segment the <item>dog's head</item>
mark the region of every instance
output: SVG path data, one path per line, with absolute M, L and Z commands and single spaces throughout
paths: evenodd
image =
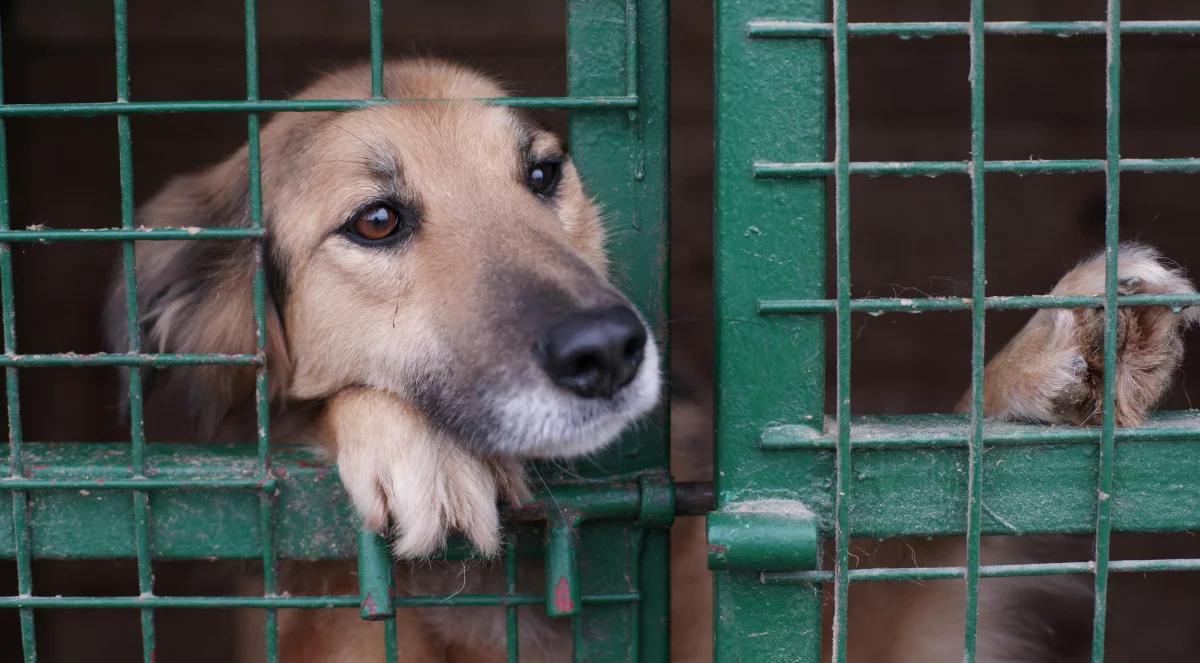
M 659 354 L 642 318 L 607 279 L 600 216 L 559 140 L 511 109 L 465 99 L 504 96 L 496 83 L 469 70 L 437 61 L 389 62 L 384 90 L 389 98 L 443 99 L 438 101 L 373 107 L 344 113 L 284 113 L 271 120 L 261 133 L 262 217 L 267 229 L 268 331 L 275 400 L 320 400 L 354 385 L 395 393 L 455 440 L 480 453 L 564 457 L 597 449 L 658 401 Z M 254 250 L 250 242 L 141 242 L 137 248 L 144 347 L 159 352 L 254 352 L 251 298 Z M 250 222 L 246 147 L 212 169 L 174 180 L 139 212 L 145 226 L 248 226 Z M 210 423 L 253 399 L 250 373 L 206 370 L 196 374 L 192 401 Z M 369 97 L 370 70 L 360 67 L 325 77 L 299 96 L 310 100 Z

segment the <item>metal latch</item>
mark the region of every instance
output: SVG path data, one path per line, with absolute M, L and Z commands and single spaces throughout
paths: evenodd
M 817 568 L 819 555 L 817 520 L 812 511 L 798 501 L 781 499 L 766 499 L 734 503 L 707 515 L 708 552 L 708 566 L 712 570 L 757 571 L 809 570 Z

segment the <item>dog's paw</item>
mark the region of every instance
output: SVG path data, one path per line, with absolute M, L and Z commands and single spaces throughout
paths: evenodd
M 517 501 L 526 497 L 521 465 L 517 460 L 476 458 L 432 428 L 408 405 L 386 393 L 356 388 L 335 396 L 329 403 L 327 423 L 335 443 L 339 475 L 366 528 L 391 534 L 393 554 L 401 558 L 419 558 L 442 550 L 450 533 L 459 531 L 482 553 L 490 556 L 499 552 L 501 543 L 498 498 Z
M 1020 333 L 987 365 L 984 413 L 998 418 L 1053 423 L 1098 424 L 1101 419 L 1104 364 L 1104 309 L 1047 309 L 1039 311 Z M 1157 305 L 1119 308 L 1114 420 L 1118 426 L 1139 426 L 1167 391 L 1183 356 L 1182 332 L 1200 319 L 1200 306 L 1177 310 Z M 1118 257 L 1119 294 L 1195 294 L 1195 288 L 1178 267 L 1167 262 L 1157 251 L 1144 245 L 1127 244 L 1120 247 Z M 1103 296 L 1106 267 L 1102 253 L 1078 265 L 1061 279 L 1050 294 L 1058 296 Z

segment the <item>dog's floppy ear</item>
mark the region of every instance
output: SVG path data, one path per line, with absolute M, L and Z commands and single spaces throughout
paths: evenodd
M 138 280 L 139 324 L 143 351 L 163 353 L 224 353 L 253 354 L 256 347 L 252 292 L 257 253 L 254 240 L 191 240 L 187 241 L 140 241 L 136 250 Z M 251 226 L 245 147 L 229 159 L 210 169 L 176 178 L 138 211 L 137 223 L 144 227 L 231 228 Z M 254 368 L 246 367 L 203 366 L 178 371 L 186 380 L 191 405 L 204 435 L 212 435 L 221 421 L 234 412 L 254 403 Z M 282 267 L 266 242 L 263 258 L 268 284 L 266 319 L 272 400 L 278 400 L 285 392 L 290 369 L 286 339 L 281 318 Z M 123 280 L 119 278 L 108 305 L 106 318 L 110 342 L 116 351 L 128 351 L 127 315 Z

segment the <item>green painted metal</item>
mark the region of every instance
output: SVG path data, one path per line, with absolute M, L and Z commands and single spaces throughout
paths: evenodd
M 984 173 L 1028 175 L 1039 174 L 1077 174 L 1106 172 L 1108 166 L 1104 160 L 1086 159 L 1056 160 L 1032 160 L 992 160 L 984 163 Z M 850 163 L 850 175 L 886 176 L 894 175 L 910 177 L 914 176 L 933 177 L 944 175 L 969 175 L 971 161 L 883 162 L 864 162 Z M 797 162 L 757 161 L 752 169 L 756 176 L 766 178 L 785 178 L 822 177 L 833 174 L 834 164 L 820 161 Z M 1169 159 L 1120 159 L 1117 165 L 1120 172 L 1157 173 L 1200 173 L 1200 158 L 1174 158 Z
M 578 561 L 579 539 L 578 516 L 568 511 L 560 511 L 552 516 L 546 528 L 545 558 L 544 562 L 546 594 L 546 613 L 553 617 L 576 617 L 580 611 L 580 594 Z
M 806 508 L 802 514 L 789 513 L 774 503 L 772 508 L 712 512 L 708 517 L 708 564 L 710 569 L 728 571 L 762 571 L 816 568 L 819 555 L 819 546 L 816 522 Z
M 716 484 L 718 510 L 730 510 L 744 502 L 763 499 L 805 500 L 802 492 L 817 485 L 827 497 L 832 468 L 811 454 L 766 454 L 757 445 L 765 426 L 788 424 L 820 430 L 824 422 L 824 325 L 820 316 L 759 316 L 757 303 L 763 299 L 819 298 L 825 296 L 825 183 L 818 179 L 791 180 L 754 177 L 753 163 L 826 159 L 826 45 L 820 42 L 750 39 L 746 26 L 752 20 L 785 16 L 817 22 L 826 20 L 826 0 L 716 0 L 716 183 L 715 244 L 716 330 Z M 820 656 L 820 588 L 817 583 L 767 587 L 755 571 L 716 571 L 716 657 L 722 661 L 811 661 Z M 808 487 L 791 479 L 820 477 Z M 768 376 L 787 376 L 787 389 Z
M 88 117 L 123 114 L 223 113 L 252 113 L 350 111 L 379 106 L 410 104 L 430 104 L 445 103 L 445 99 L 407 98 L 403 99 L 323 100 L 258 100 L 130 102 L 126 103 L 92 102 L 53 104 L 8 104 L 0 107 L 0 117 L 34 117 L 45 118 L 68 117 Z M 638 108 L 642 101 L 635 96 L 617 95 L 611 96 L 535 97 L 478 98 L 474 100 L 501 106 L 541 110 L 569 110 L 630 109 Z
M 965 582 L 963 660 L 975 661 L 979 578 L 1090 573 L 1096 582 L 1091 660 L 1103 660 L 1108 574 L 1197 570 L 1200 560 L 1110 560 L 1109 539 L 1116 531 L 1173 532 L 1196 530 L 1200 493 L 1193 476 L 1200 467 L 1200 411 L 1161 412 L 1139 429 L 1115 429 L 1113 408 L 1118 306 L 1196 306 L 1200 296 L 1118 296 L 1116 276 L 1121 173 L 1200 173 L 1200 158 L 1132 158 L 1120 156 L 1121 35 L 1200 35 L 1196 20 L 1121 21 L 1120 0 L 1108 0 L 1105 21 L 988 22 L 984 0 L 971 0 L 968 22 L 851 23 L 845 0 L 820 1 L 717 0 L 716 81 L 717 512 L 710 515 L 710 553 L 716 577 L 716 653 L 718 661 L 818 661 L 823 647 L 834 662 L 846 659 L 848 587 L 856 581 L 949 580 Z M 1027 34 L 1104 39 L 1107 51 L 1107 140 L 1104 159 L 993 161 L 985 157 L 985 37 L 1016 38 Z M 962 160 L 918 162 L 854 161 L 849 153 L 849 88 L 846 73 L 855 38 L 967 37 L 970 89 L 970 152 Z M 1102 297 L 986 296 L 984 175 L 992 173 L 1031 175 L 1104 173 L 1106 184 L 1106 287 Z M 971 187 L 971 296 L 962 298 L 851 298 L 849 189 L 856 176 L 967 176 Z M 1104 415 L 1094 428 L 988 422 L 982 417 L 985 324 L 987 311 L 1082 307 L 1104 309 Z M 968 415 L 853 416 L 849 400 L 850 314 L 969 311 L 972 333 Z M 793 560 L 790 570 L 771 570 L 781 547 L 767 544 L 773 525 L 731 526 L 729 517 L 756 499 L 784 499 L 811 510 L 817 535 L 833 544 L 827 568 L 807 569 L 808 560 Z M 966 551 L 963 567 L 849 569 L 849 538 L 923 537 L 961 535 Z M 1095 554 L 1090 562 L 988 566 L 979 562 L 982 535 L 1094 534 Z M 825 416 L 822 316 L 835 317 L 835 413 Z M 833 185 L 834 292 L 825 291 L 825 186 Z M 820 586 L 831 584 L 832 622 L 823 624 Z M 746 555 L 734 566 L 721 557 L 739 549 Z M 830 65 L 834 84 L 825 85 Z
M 392 601 L 394 597 L 393 564 L 387 540 L 377 533 L 364 530 L 359 533 L 358 550 L 358 569 L 360 592 L 360 615 L 363 619 L 375 621 L 394 617 L 394 607 Z
M 986 308 L 985 227 L 985 131 L 984 0 L 971 0 L 969 40 L 970 51 L 971 157 L 970 179 L 972 208 L 972 285 L 971 310 L 972 326 L 970 402 L 970 433 L 968 441 L 968 473 L 966 527 L 966 584 L 964 625 L 964 663 L 975 663 L 978 636 L 978 600 L 983 497 L 985 323 Z
M 348 111 L 390 104 L 445 103 L 441 100 L 384 99 L 383 2 L 368 0 L 372 95 L 362 100 L 270 100 L 259 95 L 257 1 L 244 0 L 245 99 L 166 102 L 132 98 L 126 0 L 113 0 L 117 85 L 115 100 L 64 104 L 6 104 L 0 95 L 0 292 L 8 405 L 9 461 L 0 491 L 11 495 L 13 509 L 0 511 L 0 556 L 17 559 L 18 595 L 0 597 L 0 607 L 19 611 L 25 661 L 36 661 L 34 609 L 124 608 L 140 611 L 143 660 L 154 660 L 156 643 L 154 611 L 161 608 L 258 608 L 266 613 L 265 661 L 279 660 L 276 611 L 281 608 L 317 609 L 358 606 L 363 618 L 385 620 L 385 647 L 392 660 L 401 648 L 393 618 L 396 608 L 457 605 L 506 607 L 509 661 L 519 660 L 517 606 L 543 605 L 574 623 L 576 661 L 668 661 L 668 529 L 674 517 L 675 491 L 667 473 L 666 408 L 612 449 L 572 472 L 551 464 L 537 469 L 547 488 L 534 502 L 506 513 L 505 592 L 496 595 L 394 596 L 387 542 L 371 532 L 360 532 L 333 470 L 304 447 L 269 448 L 268 370 L 266 364 L 266 282 L 261 257 L 264 237 L 259 136 L 264 112 Z M 522 108 L 569 111 L 571 153 L 610 225 L 613 277 L 644 313 L 665 351 L 667 309 L 667 0 L 568 0 L 568 96 L 485 99 L 486 103 Z M 253 443 L 229 446 L 148 443 L 145 437 L 141 370 L 129 370 L 130 443 L 105 444 L 29 444 L 22 438 L 17 372 L 26 368 L 104 366 L 138 369 L 203 365 L 254 366 L 257 432 Z M 250 228 L 140 228 L 135 225 L 131 117 L 143 114 L 216 112 L 246 114 Z M 139 335 L 135 241 L 240 240 L 254 242 L 256 257 L 252 291 L 256 344 L 253 354 L 164 354 L 144 352 Z M 9 117 L 80 117 L 113 116 L 117 126 L 122 226 L 98 229 L 11 228 L 3 122 Z M 15 330 L 11 245 L 60 242 L 120 242 L 130 345 L 125 353 L 19 355 Z M 262 596 L 178 597 L 155 594 L 153 563 L 161 559 L 257 559 L 265 572 Z M 38 596 L 31 583 L 33 559 L 133 558 L 137 561 L 138 596 Z M 358 596 L 290 596 L 277 593 L 278 560 L 358 559 L 360 588 Z M 548 571 L 564 581 L 570 608 L 555 604 L 554 586 L 537 595 L 517 591 L 517 559 L 544 556 Z M 452 559 L 475 555 L 469 546 L 457 541 L 442 556 Z
M 1091 655 L 1093 663 L 1102 663 L 1104 655 L 1107 607 L 1107 591 L 1110 559 L 1110 539 L 1113 526 L 1115 446 L 1115 394 L 1118 333 L 1118 310 L 1116 300 L 1118 288 L 1118 250 L 1119 236 L 1121 63 L 1120 0 L 1108 0 L 1106 10 L 1106 144 L 1105 193 L 1105 321 L 1103 359 L 1105 368 L 1103 379 L 1102 437 L 1097 460 L 1096 514 L 1095 521 L 1093 637 Z
M 18 596 L 27 597 L 33 593 L 31 539 L 28 496 L 24 490 L 11 490 L 11 527 L 0 529 L 0 536 L 8 535 L 16 563 Z M 23 438 L 20 412 L 19 379 L 17 368 L 5 366 L 5 384 L 9 455 L 9 476 L 21 477 L 24 471 Z M 11 245 L 3 242 L 0 246 L 0 325 L 5 356 L 17 353 L 13 271 Z M 0 117 L 0 231 L 8 231 L 11 226 L 8 183 L 7 143 L 7 127 Z M 19 607 L 22 654 L 26 663 L 35 663 L 37 659 L 34 613 L 31 607 Z M 0 107 L 4 106 L 3 37 L 0 33 Z
M 891 299 L 885 298 L 857 298 L 850 301 L 850 311 L 857 313 L 919 313 L 931 311 L 972 311 L 975 301 L 983 300 L 985 310 L 1029 310 L 1047 308 L 1101 308 L 1106 305 L 1104 297 L 1031 295 L 1027 296 L 991 296 L 979 298 L 936 297 Z M 824 299 L 793 300 L 789 299 L 769 299 L 758 302 L 758 312 L 763 315 L 805 314 L 810 313 L 831 313 L 837 311 L 837 301 Z M 1200 295 L 1124 295 L 1116 297 L 1119 306 L 1165 306 L 1175 308 L 1200 305 Z
M 989 35 L 1077 37 L 1075 36 L 1104 36 L 1107 32 L 1107 24 L 1102 21 L 994 21 L 983 23 L 982 34 Z M 902 38 L 925 38 L 941 36 L 970 36 L 975 20 L 968 22 L 907 22 L 885 23 L 870 22 L 850 23 L 846 27 L 850 37 L 875 37 L 890 36 Z M 835 28 L 832 23 L 809 22 L 789 20 L 755 20 L 748 24 L 747 31 L 750 36 L 762 38 L 802 38 L 829 37 Z M 1119 27 L 1121 34 L 1174 35 L 1200 35 L 1200 20 L 1153 20 L 1147 21 L 1122 21 Z
M 657 340 L 665 350 L 667 311 L 667 177 L 668 171 L 667 0 L 567 0 L 568 91 L 572 97 L 637 98 L 638 105 L 617 113 L 593 108 L 574 111 L 569 117 L 568 138 L 573 159 L 591 193 L 603 203 L 610 236 L 609 253 L 613 280 L 645 314 Z M 669 608 L 668 533 L 661 529 L 647 530 L 606 521 L 581 528 L 579 570 L 581 591 L 585 594 L 607 587 L 638 587 L 644 599 L 638 604 L 586 606 L 574 621 L 574 658 L 578 661 L 601 660 L 666 661 L 669 657 L 669 638 L 663 637 Z M 665 408 L 582 469 L 584 476 L 637 476 L 668 465 Z M 544 475 L 567 479 L 554 468 L 543 468 Z

